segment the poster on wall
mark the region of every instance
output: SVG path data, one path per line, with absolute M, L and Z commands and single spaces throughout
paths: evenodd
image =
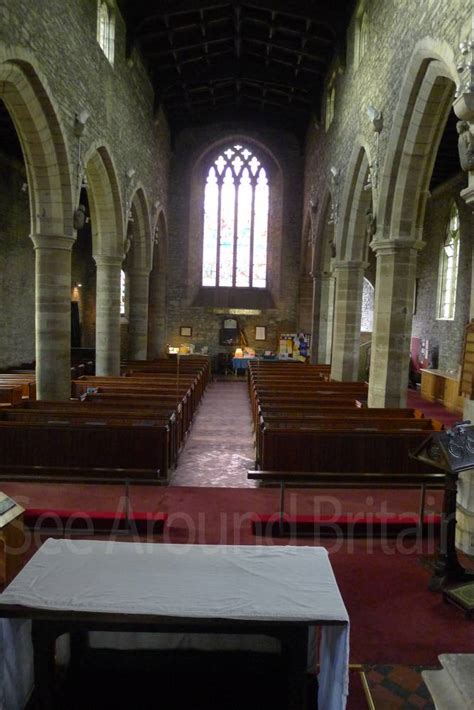
M 278 355 L 284 359 L 289 358 L 305 360 L 309 355 L 309 351 L 311 343 L 311 334 L 302 332 L 297 333 L 285 334 L 280 335 Z

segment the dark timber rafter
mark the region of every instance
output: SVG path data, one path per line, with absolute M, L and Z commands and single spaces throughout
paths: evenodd
M 117 0 L 127 24 L 128 44 L 139 48 L 150 70 L 158 103 L 162 103 L 173 126 L 191 125 L 198 115 L 202 123 L 207 110 L 209 121 L 217 120 L 227 109 L 229 120 L 237 120 L 254 112 L 256 120 L 260 116 L 266 123 L 290 126 L 300 137 L 304 136 L 308 121 L 321 102 L 324 80 L 335 52 L 343 45 L 346 30 L 356 0 Z

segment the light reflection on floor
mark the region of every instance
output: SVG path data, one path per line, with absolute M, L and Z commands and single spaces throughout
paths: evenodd
M 230 380 L 211 383 L 208 387 L 194 421 L 188 438 L 179 458 L 178 465 L 171 478 L 170 486 L 222 487 L 251 488 L 256 487 L 256 482 L 247 480 L 247 470 L 254 467 L 255 455 L 250 407 L 246 380 Z

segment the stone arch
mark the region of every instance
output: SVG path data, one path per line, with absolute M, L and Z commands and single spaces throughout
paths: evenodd
M 168 234 L 167 219 L 162 209 L 157 215 L 154 232 L 153 247 L 153 262 L 149 285 L 149 308 L 148 331 L 148 357 L 152 359 L 162 356 L 165 352 L 167 320 L 166 315 L 166 289 Z
M 449 115 L 456 84 L 457 76 L 452 49 L 445 43 L 425 38 L 418 43 L 409 62 L 396 108 L 381 175 L 378 205 L 378 224 L 377 235 L 379 239 L 395 238 L 420 240 L 424 216 L 429 182 L 440 141 Z
M 313 277 L 312 275 L 313 263 L 314 241 L 313 236 L 314 232 L 312 211 L 311 208 L 305 218 L 302 234 L 301 247 L 300 268 L 298 288 L 298 307 L 297 332 L 303 332 L 310 333 L 312 329 L 313 286 Z
M 110 151 L 105 145 L 100 143 L 91 146 L 84 159 L 85 172 L 88 188 L 88 194 L 91 213 L 93 249 L 94 256 L 123 256 L 125 235 L 124 212 L 117 173 Z
M 359 139 L 352 152 L 348 167 L 347 176 L 343 192 L 341 204 L 341 213 L 338 225 L 338 259 L 346 261 L 366 262 L 368 255 L 368 210 L 372 210 L 372 188 L 369 182 L 371 160 L 368 148 Z
M 148 321 L 149 293 L 149 278 L 151 267 L 151 235 L 149 210 L 144 190 L 141 186 L 136 189 L 131 201 L 131 212 L 127 226 L 126 248 L 130 247 L 125 260 L 124 267 L 127 277 L 129 292 L 128 296 L 129 312 L 128 354 L 130 359 L 141 360 L 146 359 L 147 355 Z
M 20 142 L 26 167 L 30 210 L 30 233 L 35 249 L 35 339 L 37 398 L 58 400 L 70 398 L 70 294 L 71 250 L 74 238 L 72 222 L 73 212 L 73 192 L 67 142 L 49 89 L 39 70 L 27 51 L 15 48 L 7 49 L 0 45 L 0 95 L 13 122 Z
M 334 225 L 330 220 L 333 196 L 328 188 L 319 203 L 317 212 L 312 208 L 312 223 L 314 244 L 312 273 L 313 281 L 313 300 L 311 358 L 311 363 L 329 364 L 331 360 L 334 310 L 334 279 L 332 275 L 335 243 L 335 234 Z
M 24 153 L 29 187 L 31 227 L 31 235 L 62 236 L 73 238 L 73 193 L 71 172 L 68 156 L 69 152 L 67 142 L 49 89 L 39 70 L 29 58 L 28 53 L 19 49 L 16 57 L 8 56 L 5 47 L 0 47 L 0 97 L 4 102 L 13 120 Z
M 194 285 L 194 295 L 198 296 L 202 277 L 202 258 L 205 182 L 213 155 L 217 156 L 220 150 L 232 143 L 241 143 L 250 147 L 265 163 L 270 185 L 270 194 L 267 263 L 267 289 L 256 289 L 252 297 L 263 301 L 255 303 L 258 307 L 274 307 L 273 298 L 266 291 L 275 294 L 279 293 L 282 255 L 282 243 L 284 218 L 283 209 L 284 175 L 281 165 L 273 150 L 266 144 L 252 136 L 236 132 L 229 132 L 196 151 L 192 161 L 190 192 L 188 268 L 188 283 Z M 234 290 L 240 292 L 246 289 L 239 288 Z
M 84 161 L 92 226 L 92 239 L 93 255 L 97 269 L 96 308 L 96 374 L 102 376 L 114 376 L 120 374 L 120 288 L 121 270 L 125 247 L 124 211 L 115 166 L 109 150 L 102 142 L 91 146 L 85 156 Z
M 136 188 L 131 201 L 131 208 L 133 223 L 131 247 L 129 254 L 131 265 L 135 268 L 141 268 L 150 270 L 152 265 L 152 244 L 151 223 L 149 207 L 144 189 L 141 185 Z
M 405 406 L 407 393 L 413 302 L 416 272 L 417 252 L 423 245 L 422 234 L 429 185 L 440 142 L 451 108 L 456 82 L 456 72 L 452 51 L 446 44 L 424 38 L 415 48 L 407 68 L 393 120 L 382 171 L 379 196 L 377 232 L 372 245 L 377 255 L 377 272 L 373 340 L 371 357 L 368 406 Z

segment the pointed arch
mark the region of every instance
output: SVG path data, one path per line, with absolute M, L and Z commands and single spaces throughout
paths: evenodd
M 207 304 L 212 301 L 218 305 L 222 302 L 227 303 L 230 295 L 235 304 L 248 304 L 249 299 L 262 307 L 274 307 L 274 300 L 272 294 L 278 294 L 280 287 L 284 215 L 283 211 L 284 175 L 279 162 L 270 148 L 254 138 L 240 133 L 228 133 L 197 152 L 190 175 L 189 245 L 188 254 L 188 283 L 193 285 L 193 291 L 189 294 L 191 302 L 196 305 Z M 237 285 L 203 286 L 204 222 L 205 187 L 211 165 L 226 148 L 240 144 L 256 155 L 264 167 L 269 185 L 268 228 L 266 246 L 266 284 L 262 286 L 262 281 L 257 280 L 253 287 L 241 285 L 238 289 Z M 233 267 L 232 277 L 239 270 Z M 265 272 L 263 264 L 259 272 Z
M 140 185 L 136 189 L 132 198 L 131 206 L 133 221 L 131 255 L 134 268 L 152 269 L 152 242 L 150 212 L 144 188 Z
M 87 152 L 84 161 L 92 223 L 93 256 L 123 256 L 125 235 L 124 220 L 124 212 L 117 172 L 110 152 L 107 146 L 103 144 L 94 144 Z
M 341 201 L 341 214 L 338 226 L 338 255 L 340 260 L 366 262 L 368 257 L 367 223 L 368 211 L 372 209 L 372 191 L 369 180 L 371 161 L 369 151 L 363 140 L 359 139 L 352 152 L 348 167 L 346 180 Z
M 168 235 L 167 221 L 165 213 L 162 209 L 157 216 L 154 232 L 153 249 L 153 264 L 150 276 L 149 291 L 148 349 L 148 357 L 152 359 L 161 356 L 165 353 L 167 319 L 166 315 L 167 263 Z
M 72 218 L 73 214 L 73 192 L 71 167 L 68 158 L 69 151 L 66 139 L 46 81 L 25 50 L 12 50 L 15 55 L 7 57 L 6 47 L 0 46 L 0 97 L 4 102 L 14 124 L 21 144 L 26 166 L 30 204 L 31 235 L 65 236 L 73 238 Z
M 381 239 L 393 238 L 420 241 L 430 180 L 439 145 L 450 111 L 455 90 L 457 75 L 452 49 L 445 43 L 426 38 L 418 43 L 408 64 L 389 138 L 380 182 L 377 237 Z

